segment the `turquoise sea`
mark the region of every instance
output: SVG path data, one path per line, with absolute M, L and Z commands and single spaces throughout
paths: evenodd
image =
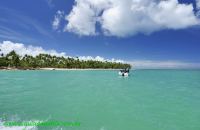
M 0 71 L 0 130 L 84 130 L 200 130 L 200 70 L 134 70 L 129 77 L 122 77 L 118 76 L 118 71 L 102 70 L 77 70 L 73 71 Z M 80 122 L 80 126 L 56 126 L 52 127 L 48 126 L 30 127 L 19 126 L 7 127 L 1 125 L 8 121 L 42 121 L 40 122 L 49 121 Z

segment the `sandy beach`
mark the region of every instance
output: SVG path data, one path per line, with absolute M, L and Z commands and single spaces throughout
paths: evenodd
M 20 68 L 6 67 L 1 67 L 0 70 L 58 70 L 62 71 L 77 70 L 121 70 L 119 69 L 112 69 L 110 68 L 106 69 L 102 69 L 98 68 L 100 69 L 90 68 L 83 69 L 77 68 Z
M 73 68 L 40 68 L 37 70 L 121 70 L 119 69 L 99 69 L 89 68 L 85 69 Z

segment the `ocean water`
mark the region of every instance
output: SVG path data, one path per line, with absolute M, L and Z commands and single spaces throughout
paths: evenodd
M 0 130 L 200 130 L 200 70 L 135 70 L 131 72 L 129 77 L 119 77 L 117 71 L 80 71 L 73 71 L 0 71 Z M 30 126 L 29 127 L 21 126 L 5 127 L 2 124 L 8 121 L 55 121 L 80 122 L 80 126 L 53 126 Z

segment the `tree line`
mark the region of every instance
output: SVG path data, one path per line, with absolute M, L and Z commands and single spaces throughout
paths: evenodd
M 0 67 L 12 67 L 22 69 L 30 69 L 45 68 L 49 67 L 50 68 L 74 68 L 85 69 L 89 68 L 100 69 L 118 69 L 131 68 L 131 65 L 129 64 L 112 62 L 104 61 L 106 62 L 101 61 L 87 60 L 88 61 L 83 60 L 79 60 L 78 57 L 74 58 L 66 57 L 68 58 L 54 56 L 47 54 L 40 54 L 34 57 L 30 55 L 19 56 L 14 50 L 9 53 L 5 55 L 3 53 L 0 53 Z

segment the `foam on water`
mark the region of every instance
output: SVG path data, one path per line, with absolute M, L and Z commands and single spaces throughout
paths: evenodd
M 35 126 L 16 126 L 8 127 L 3 125 L 5 122 L 0 121 L 0 130 L 37 130 L 37 127 Z
M 29 123 L 33 122 L 37 123 L 38 122 L 39 123 L 44 121 L 34 120 L 26 121 L 22 121 L 20 117 L 17 115 L 13 115 L 11 116 L 10 116 L 8 120 L 5 121 L 5 118 L 4 121 L 1 117 L 0 120 L 0 130 L 38 130 L 37 127 L 38 126 L 6 126 L 3 124 L 10 121 L 13 122 L 29 122 Z

